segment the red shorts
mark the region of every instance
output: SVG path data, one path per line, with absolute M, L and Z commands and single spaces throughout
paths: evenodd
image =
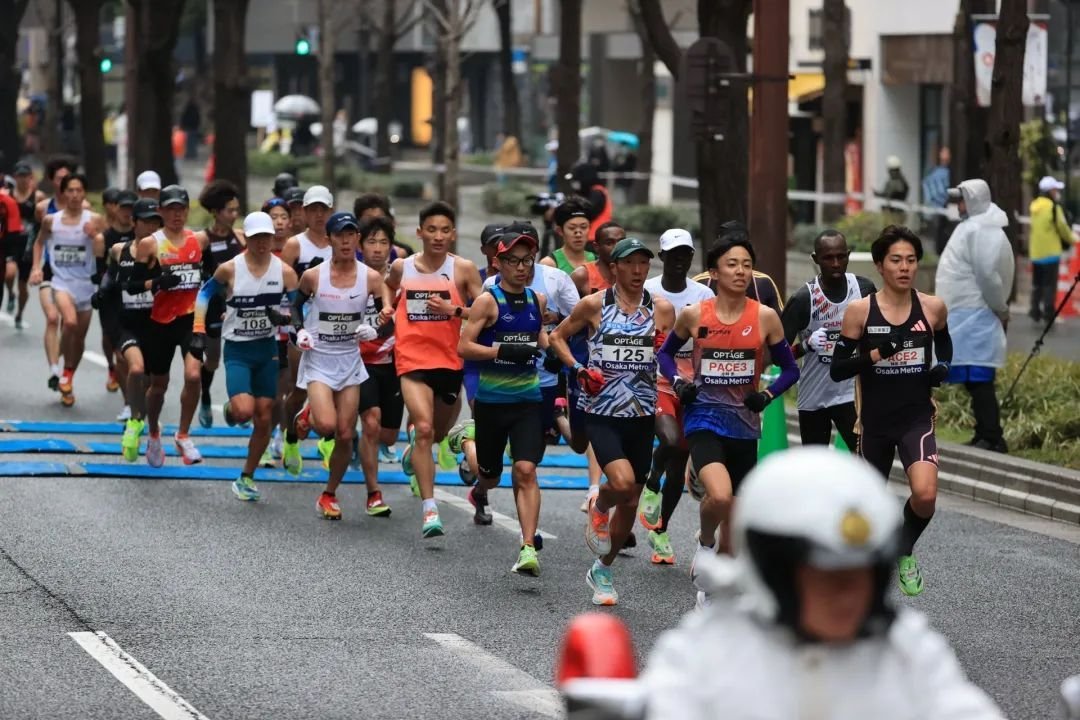
M 678 397 L 662 390 L 657 393 L 656 417 L 669 416 L 675 418 L 681 429 L 683 425 L 683 414 Z M 685 450 L 689 448 L 685 437 L 681 437 L 679 448 Z

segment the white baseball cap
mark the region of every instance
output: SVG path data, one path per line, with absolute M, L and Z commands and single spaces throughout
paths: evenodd
M 321 185 L 314 185 L 305 192 L 303 199 L 303 208 L 313 204 L 324 204 L 329 208 L 333 208 L 333 197 L 328 188 Z
M 158 190 L 162 189 L 162 182 L 158 173 L 151 170 L 147 170 L 138 175 L 136 181 L 136 186 L 138 190 Z
M 1064 190 L 1064 183 L 1051 176 L 1045 176 L 1040 179 L 1038 186 L 1040 192 L 1045 193 L 1054 190 Z
M 271 218 L 266 212 L 252 212 L 245 217 L 243 225 L 243 231 L 245 235 L 249 237 L 262 234 L 275 234 L 273 223 Z
M 901 169 L 901 161 L 899 157 L 895 155 L 889 155 L 886 161 L 887 169 Z
M 661 251 L 669 251 L 677 247 L 688 247 L 694 250 L 694 243 L 691 235 L 686 229 L 680 229 L 674 228 L 666 231 L 660 236 L 659 241 Z

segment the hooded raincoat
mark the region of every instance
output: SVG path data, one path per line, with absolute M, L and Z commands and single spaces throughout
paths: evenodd
M 936 292 L 948 308 L 950 333 L 954 344 L 953 366 L 1003 367 L 1006 359 L 1006 337 L 1002 321 L 1008 317 L 1008 298 L 1011 291 L 1015 269 L 1015 261 L 1011 246 L 1003 229 L 1008 225 L 1008 218 L 1005 212 L 991 201 L 989 188 L 984 180 L 965 180 L 959 187 L 967 209 L 967 216 L 955 229 L 939 261 L 936 276 Z

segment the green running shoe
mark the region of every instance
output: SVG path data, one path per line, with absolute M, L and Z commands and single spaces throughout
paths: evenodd
M 640 498 L 638 508 L 638 519 L 641 525 L 650 531 L 655 530 L 660 526 L 661 518 L 662 497 L 659 492 L 654 492 L 646 486 L 643 489 Z
M 527 545 L 522 545 L 517 561 L 512 568 L 512 572 L 535 577 L 539 576 L 540 569 L 536 550 L 533 546 Z
M 268 446 L 268 448 L 263 452 L 258 465 L 263 468 L 273 468 L 276 466 L 276 462 Z
M 420 498 L 421 496 L 419 484 L 417 479 L 415 475 L 409 475 L 409 482 L 411 494 L 415 497 Z
M 252 477 L 242 474 L 239 478 L 232 483 L 232 492 L 239 500 L 252 502 L 260 500 L 260 493 Z
M 899 558 L 898 565 L 898 583 L 901 590 L 906 596 L 918 596 L 924 591 L 924 584 L 916 559 L 913 555 L 904 555 Z
M 472 419 L 468 419 L 453 426 L 448 433 L 447 438 L 449 449 L 456 454 L 464 453 L 463 444 L 465 440 L 475 441 L 475 424 Z
M 138 459 L 140 438 L 145 426 L 144 420 L 130 419 L 126 422 L 121 444 L 122 448 L 122 454 L 125 460 L 129 462 L 134 462 Z
M 282 456 L 283 466 L 287 473 L 295 477 L 301 474 L 303 462 L 300 450 L 299 441 L 291 442 L 285 440 L 282 445 Z
M 618 601 L 618 595 L 613 585 L 612 572 L 610 568 L 594 562 L 590 567 L 586 575 L 586 582 L 593 591 L 592 604 L 602 606 L 615 606 Z
M 407 430 L 408 443 L 401 457 L 401 463 L 403 472 L 408 476 L 415 476 L 415 471 L 411 461 L 412 454 L 414 450 L 414 443 L 415 431 L 414 427 L 410 424 Z
M 429 511 L 424 514 L 422 529 L 422 534 L 424 538 L 429 538 L 440 537 L 445 534 L 441 520 L 437 511 Z
M 330 470 L 330 459 L 335 447 L 335 443 L 334 439 L 328 439 L 320 438 L 317 443 L 317 447 L 322 459 L 322 467 L 326 470 Z
M 673 550 L 667 532 L 650 531 L 648 535 L 648 542 L 653 551 L 651 562 L 654 564 L 661 564 L 674 565 L 675 562 Z
M 448 438 L 445 438 L 438 444 L 437 459 L 438 466 L 443 470 L 452 470 L 457 468 L 457 460 L 456 453 L 452 452 L 449 446 Z

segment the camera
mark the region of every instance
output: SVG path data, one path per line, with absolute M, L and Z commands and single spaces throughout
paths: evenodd
M 532 201 L 530 208 L 530 212 L 535 215 L 544 215 L 547 211 L 556 207 L 565 201 L 566 197 L 564 193 L 559 192 L 555 193 L 543 193 L 527 196 L 527 199 Z

